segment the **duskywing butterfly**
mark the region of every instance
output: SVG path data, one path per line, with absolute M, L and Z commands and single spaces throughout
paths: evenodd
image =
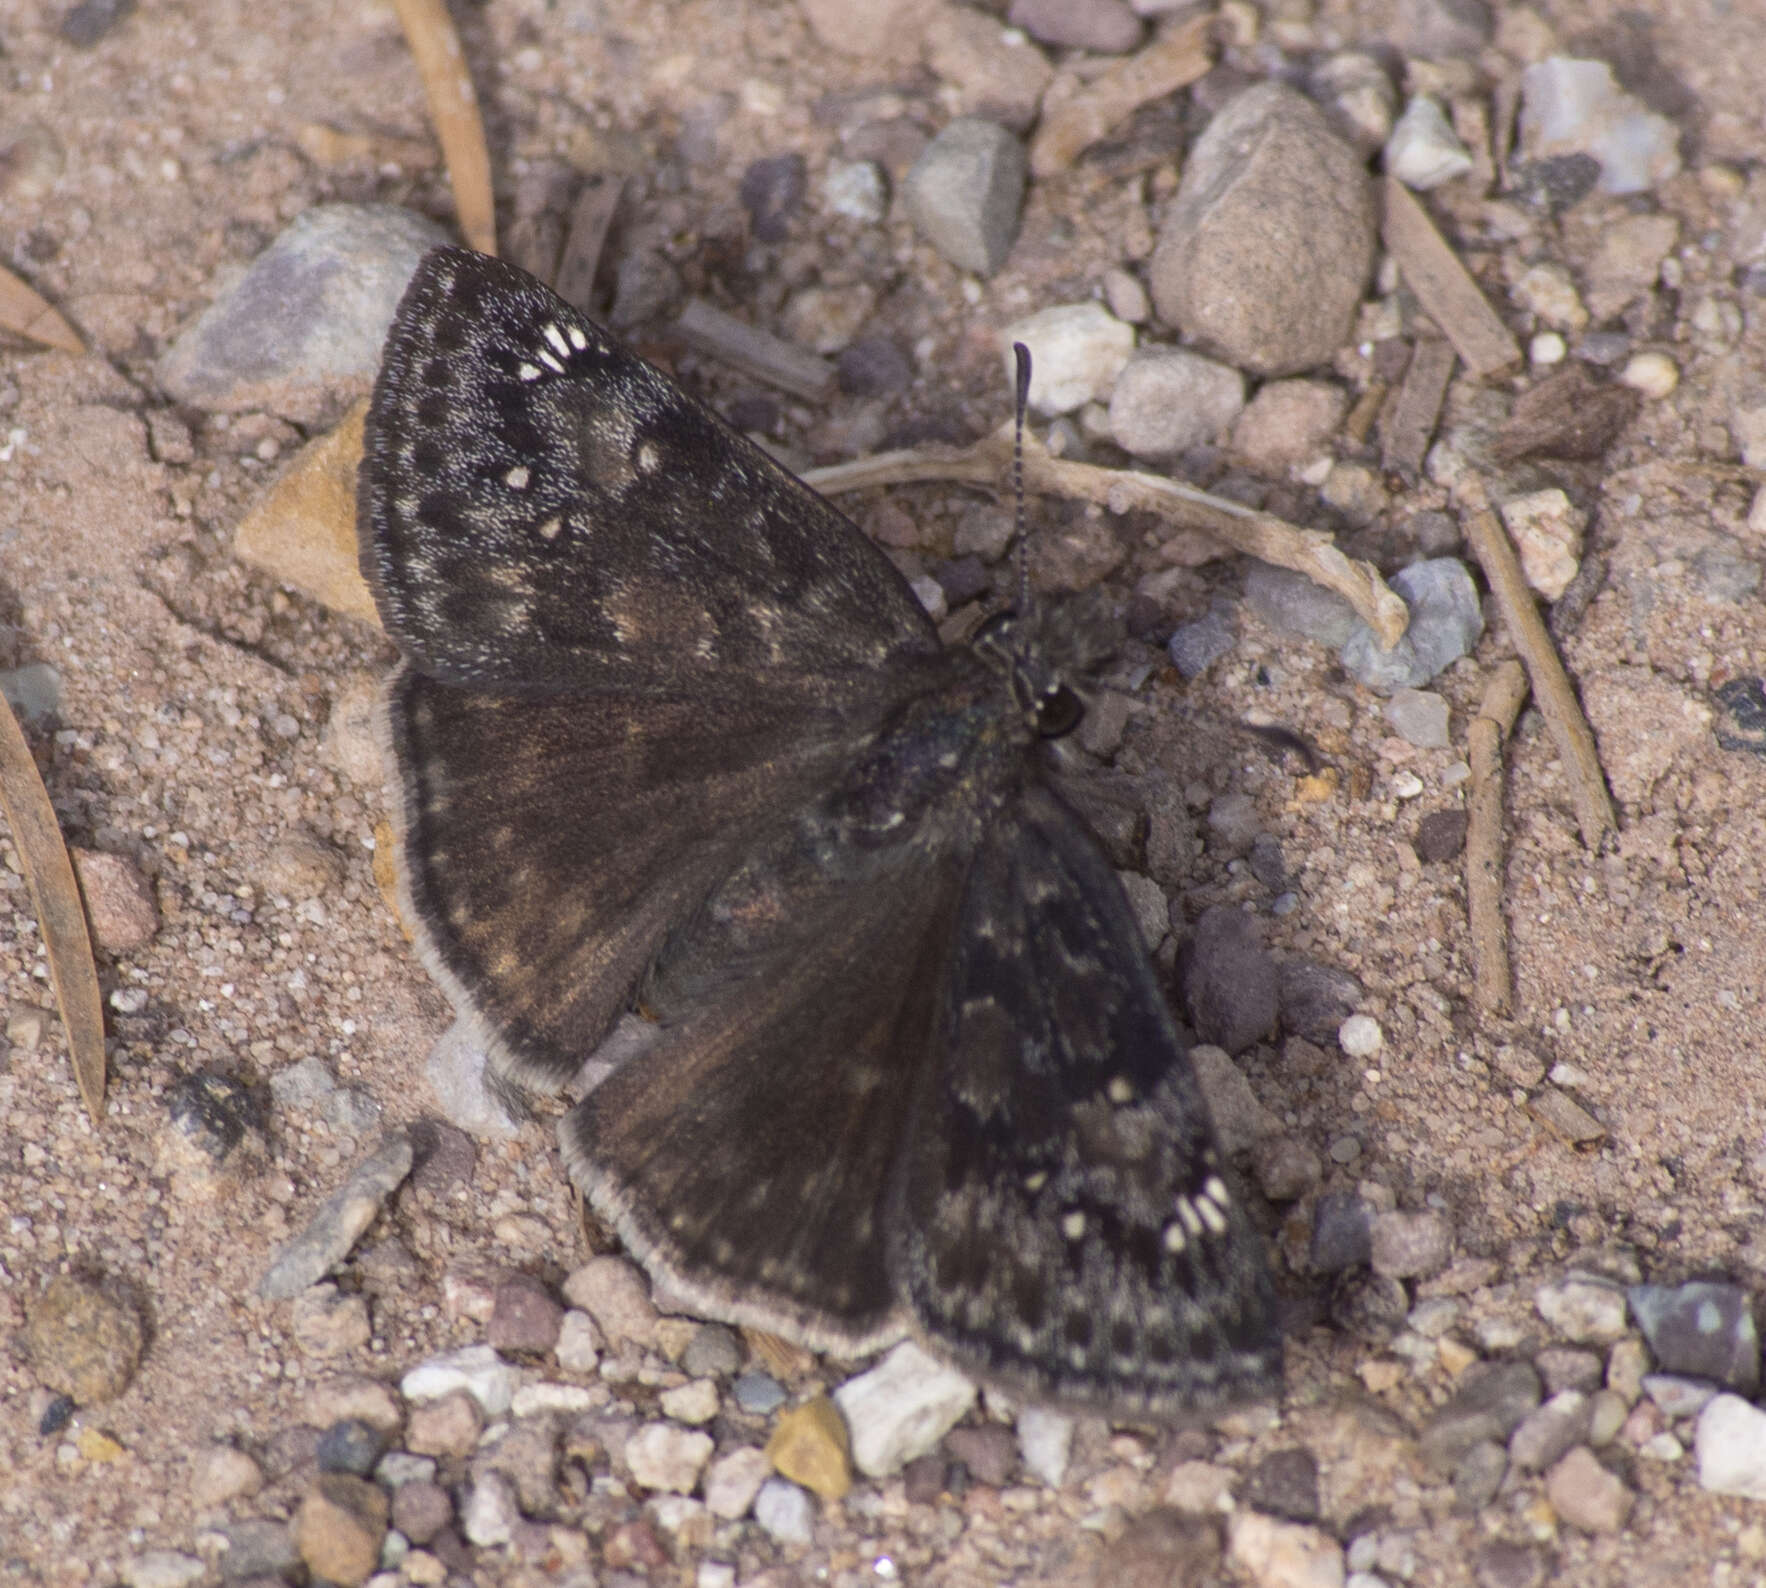
M 1045 739 L 1073 727 L 1081 707 L 1067 680 L 1098 660 L 1075 602 L 996 614 L 968 645 L 947 648 L 896 568 L 834 508 L 535 280 L 496 259 L 447 248 L 425 258 L 397 310 L 372 400 L 358 490 L 362 565 L 402 659 L 389 684 L 385 726 L 397 770 L 403 896 L 426 963 L 484 1039 L 497 1073 L 527 1089 L 561 1090 L 624 1011 L 638 1005 L 661 1025 L 658 1041 L 579 1100 L 560 1126 L 569 1173 L 649 1271 L 706 1314 L 779 1332 L 818 1348 L 861 1354 L 912 1330 L 956 1364 L 1030 1396 L 1142 1415 L 1193 1412 L 1276 1389 L 1282 1349 L 1262 1243 L 1228 1184 L 1195 1077 L 1114 871 L 1049 774 Z

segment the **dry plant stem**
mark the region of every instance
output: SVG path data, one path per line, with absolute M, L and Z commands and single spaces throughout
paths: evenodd
M 1479 378 L 1520 362 L 1520 347 L 1451 248 L 1440 235 L 1424 208 L 1401 183 L 1388 175 L 1382 185 L 1383 211 L 1382 240 L 1424 309 L 1439 326 L 1474 376 Z
M 1027 435 L 1024 455 L 1026 490 L 1094 502 L 1117 514 L 1141 508 L 1189 528 L 1203 530 L 1232 549 L 1302 574 L 1345 598 L 1388 650 L 1403 634 L 1409 618 L 1403 600 L 1388 588 L 1372 565 L 1347 558 L 1325 533 L 1305 529 L 1173 480 L 1137 471 L 1112 469 L 1056 458 Z M 927 448 L 893 452 L 804 474 L 805 482 L 825 494 L 935 480 L 997 487 L 1012 455 L 1009 425 L 970 448 L 956 450 Z
M 497 253 L 489 156 L 475 94 L 457 32 L 443 0 L 394 0 L 394 5 L 419 72 L 450 179 L 460 233 L 469 246 L 487 255 Z
M 1508 535 L 1491 509 L 1483 485 L 1475 476 L 1467 476 L 1457 487 L 1458 499 L 1465 511 L 1464 533 L 1486 576 L 1508 632 L 1527 669 L 1535 700 L 1548 726 L 1570 779 L 1572 801 L 1584 845 L 1592 852 L 1598 849 L 1606 834 L 1616 829 L 1617 821 L 1591 730 L 1527 585 Z
M 823 397 L 833 382 L 835 371 L 829 362 L 777 336 L 736 318 L 697 296 L 689 300 L 675 323 L 675 330 L 689 345 L 762 381 L 810 401 Z
M 106 1070 L 101 994 L 80 893 L 55 813 L 22 731 L 9 705 L 0 699 L 0 800 L 31 892 L 58 1003 L 67 1032 L 76 1082 L 95 1126 L 103 1119 Z
M 1471 770 L 1465 850 L 1465 874 L 1476 1000 L 1482 1013 L 1507 1016 L 1512 1006 L 1512 980 L 1502 903 L 1506 853 L 1503 830 L 1504 781 L 1501 747 L 1527 694 L 1526 673 L 1519 662 L 1511 659 L 1501 665 L 1487 688 L 1477 716 L 1468 728 L 1468 758 Z

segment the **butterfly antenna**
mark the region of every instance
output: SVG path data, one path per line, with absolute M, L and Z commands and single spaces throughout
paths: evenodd
M 1026 615 L 1030 608 L 1030 587 L 1023 477 L 1023 439 L 1032 365 L 1030 350 L 1021 341 L 1013 344 L 1016 371 L 1015 386 L 1013 471 L 1014 524 L 1018 569 L 1018 592 L 1017 611 Z

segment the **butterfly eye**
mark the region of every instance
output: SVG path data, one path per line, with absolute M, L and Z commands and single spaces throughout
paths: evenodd
M 1084 705 L 1079 696 L 1064 683 L 1055 683 L 1045 687 L 1036 704 L 1034 718 L 1036 730 L 1043 738 L 1058 738 L 1070 733 L 1078 726 L 1084 715 Z

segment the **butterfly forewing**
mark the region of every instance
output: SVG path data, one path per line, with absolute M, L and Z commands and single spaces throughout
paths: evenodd
M 693 687 L 709 677 L 771 674 L 809 679 L 884 666 L 900 654 L 936 650 L 934 629 L 892 564 L 844 518 L 739 435 L 522 271 L 468 250 L 439 249 L 422 261 L 397 310 L 370 408 L 360 480 L 363 567 L 389 631 L 428 673 L 455 681 L 539 688 L 642 689 Z
M 387 695 L 386 736 L 397 767 L 403 894 L 426 959 L 511 1078 L 546 1088 L 564 1084 L 623 1010 L 635 1004 L 661 1023 L 656 1043 L 576 1104 L 562 1130 L 571 1174 L 651 1271 L 704 1311 L 846 1350 L 877 1344 L 910 1325 L 964 1366 L 1030 1394 L 1141 1414 L 1190 1412 L 1275 1388 L 1280 1352 L 1262 1247 L 1223 1170 L 1193 1074 L 1118 883 L 1089 834 L 1048 786 L 1035 726 L 1083 627 L 1053 612 L 991 630 L 987 646 L 944 652 L 903 578 L 843 516 L 531 278 L 499 262 L 450 248 L 426 258 L 399 308 L 368 417 L 359 495 L 363 566 L 403 660 Z

